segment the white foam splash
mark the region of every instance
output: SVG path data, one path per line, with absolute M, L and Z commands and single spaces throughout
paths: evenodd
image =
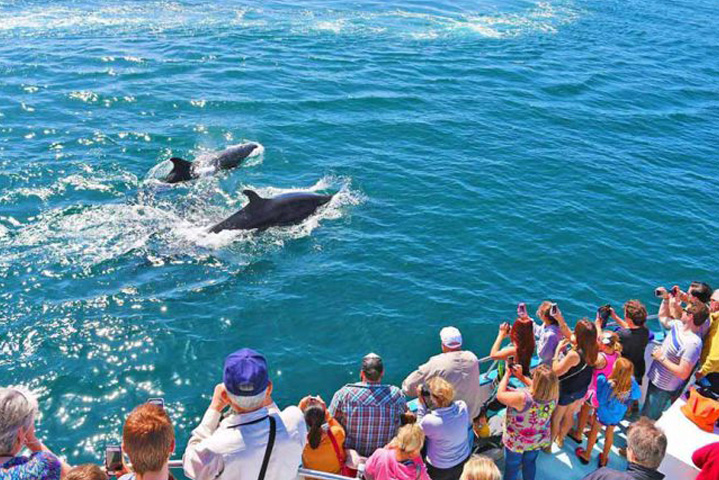
M 281 247 L 286 241 L 309 236 L 324 220 L 334 220 L 342 217 L 346 207 L 358 205 L 366 200 L 362 194 L 351 189 L 349 179 L 340 177 L 324 176 L 313 185 L 305 188 L 297 187 L 286 188 L 268 187 L 255 187 L 251 185 L 245 185 L 242 189 L 251 189 L 263 197 L 268 198 L 287 193 L 296 192 L 316 193 L 339 188 L 332 198 L 330 202 L 320 207 L 317 212 L 306 219 L 300 224 L 288 227 L 272 227 L 262 234 L 270 243 Z M 199 235 L 193 239 L 196 243 L 209 248 L 221 248 L 238 241 L 246 241 L 254 237 L 253 232 L 241 231 L 225 231 L 217 233 L 206 233 L 211 224 Z M 240 208 L 236 208 L 227 213 L 226 217 L 235 213 Z M 240 194 L 243 201 L 242 207 L 247 203 L 244 195 Z M 240 204 L 239 198 L 232 204 Z
M 172 170 L 172 164 L 169 159 L 173 156 L 171 151 L 168 150 L 165 154 L 167 155 L 167 159 L 152 167 L 146 176 L 145 181 L 148 185 L 163 183 L 162 179 L 168 175 Z M 217 150 L 209 151 L 199 150 L 195 155 L 194 162 L 198 164 L 195 168 L 195 172 L 202 176 L 207 176 L 216 173 L 216 168 L 205 163 L 214 157 L 223 150 Z M 259 146 L 251 152 L 242 163 L 241 167 L 253 167 L 262 163 L 264 157 L 265 147 L 258 142 L 252 141 L 246 141 L 243 143 L 254 143 Z M 229 145 L 224 148 L 230 148 L 241 144 Z
M 178 29 L 217 28 L 271 29 L 288 31 L 298 35 L 334 34 L 339 35 L 392 35 L 401 38 L 431 40 L 464 35 L 475 35 L 492 38 L 507 38 L 529 33 L 555 33 L 558 27 L 576 19 L 577 11 L 571 0 L 540 1 L 523 11 L 488 13 L 479 11 L 460 14 L 415 12 L 398 9 L 387 11 L 356 11 L 325 9 L 308 10 L 304 9 L 292 10 L 225 6 L 221 4 L 183 4 L 160 0 L 105 7 L 52 5 L 30 6 L 15 11 L 0 23 L 0 34 L 25 35 L 106 30 L 118 30 L 128 33 L 149 30 L 155 33 Z M 103 57 L 103 61 L 112 62 L 120 58 L 135 65 L 145 62 L 143 58 L 129 53 L 120 57 Z

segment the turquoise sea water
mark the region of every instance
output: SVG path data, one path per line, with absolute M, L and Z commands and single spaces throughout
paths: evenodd
M 715 1 L 607 0 L 284 1 L 9 1 L 0 2 L 0 382 L 37 388 L 42 400 L 41 436 L 73 462 L 99 460 L 104 442 L 118 440 L 124 414 L 149 396 L 163 396 L 178 426 L 180 449 L 205 408 L 226 354 L 247 345 L 268 355 L 278 402 L 285 405 L 313 392 L 328 398 L 341 385 L 356 378 L 359 357 L 371 350 L 384 356 L 388 381 L 396 383 L 438 348 L 438 328 L 449 323 L 462 328 L 468 348 L 486 354 L 500 321 L 510 320 L 518 301 L 527 301 L 533 311 L 542 299 L 555 298 L 571 320 L 590 314 L 600 304 L 637 297 L 654 307 L 653 286 L 701 279 L 719 285 L 718 264 L 719 7 Z M 254 235 L 206 235 L 205 228 L 242 207 L 246 186 L 268 195 L 292 189 L 340 193 L 330 207 L 301 226 Z M 238 170 L 185 185 L 165 187 L 152 180 L 170 156 L 195 157 L 246 140 L 260 142 L 266 151 Z

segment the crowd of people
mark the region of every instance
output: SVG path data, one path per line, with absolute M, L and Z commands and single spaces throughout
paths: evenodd
M 556 303 L 545 301 L 538 308 L 535 322 L 521 303 L 514 324 L 501 324 L 490 354 L 500 365 L 492 397 L 481 392 L 478 356 L 463 348 L 462 332 L 452 326 L 440 330 L 441 351 L 406 377 L 401 387 L 383 383 L 384 363 L 380 356 L 370 353 L 362 359 L 358 382 L 347 384 L 335 393 L 329 405 L 320 397 L 308 396 L 282 410 L 273 400 L 273 387 L 265 357 L 252 349 L 240 349 L 225 358 L 222 382 L 215 387 L 209 407 L 188 441 L 182 460 L 185 476 L 195 480 L 286 480 L 296 478 L 298 467 L 348 476 L 384 480 L 535 480 L 538 456 L 553 453 L 552 444 L 562 447 L 567 437 L 579 443 L 575 453 L 581 463 L 589 463 L 600 432 L 604 431 L 604 446 L 596 461 L 599 467 L 584 480 L 662 479 L 658 469 L 667 448 L 667 437 L 654 423 L 685 389 L 692 375 L 708 389 L 719 394 L 719 295 L 705 283 L 693 282 L 685 292 L 678 287 L 655 290 L 661 301 L 658 319 L 667 332 L 663 341 L 653 352 L 647 375 L 647 391 L 640 418 L 631 424 L 627 433 L 627 470 L 619 472 L 606 467 L 615 429 L 623 419 L 638 413 L 642 382 L 647 370 L 644 353 L 650 340 L 645 306 L 637 299 L 625 302 L 621 316 L 608 305 L 599 309 L 593 322 L 583 317 L 571 330 Z M 169 461 L 175 449 L 174 427 L 163 407 L 149 402 L 135 408 L 124 421 L 121 449 L 129 460 L 110 470 L 87 464 L 73 468 L 52 453 L 34 434 L 38 403 L 32 393 L 21 387 L 0 388 L 0 480 L 106 480 L 110 474 L 124 480 L 171 480 Z M 504 411 L 501 439 L 504 461 L 503 476 L 494 460 L 474 453 L 478 437 L 487 436 L 487 416 L 501 407 Z M 705 447 L 694 454 L 700 480 L 719 479 L 719 442 Z M 410 411 L 407 398 L 418 398 L 416 411 Z

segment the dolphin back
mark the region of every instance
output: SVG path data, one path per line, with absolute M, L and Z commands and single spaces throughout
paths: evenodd
M 258 148 L 258 145 L 254 143 L 244 143 L 244 144 L 233 146 L 228 148 L 223 151 L 215 158 L 213 162 L 218 169 L 225 170 L 232 169 L 238 167 L 242 161 L 252 154 L 253 151 Z
M 255 229 L 264 230 L 271 227 L 294 225 L 300 223 L 316 212 L 319 207 L 328 203 L 334 195 L 321 195 L 303 192 L 294 192 L 281 195 L 271 198 L 262 198 L 255 192 L 251 190 L 246 190 L 242 192 L 249 198 L 250 202 L 241 210 L 211 228 L 209 232 L 214 233 L 229 229 Z
M 164 181 L 172 184 L 190 180 L 195 177 L 192 171 L 193 164 L 190 162 L 181 158 L 173 157 L 170 160 L 173 165 L 171 172 L 164 178 Z

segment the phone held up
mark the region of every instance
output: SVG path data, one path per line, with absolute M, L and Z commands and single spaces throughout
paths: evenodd
M 601 320 L 602 328 L 605 328 L 609 318 L 611 314 L 611 305 L 607 304 L 598 308 L 597 313 Z
M 105 449 L 105 463 L 106 471 L 110 474 L 122 471 L 122 451 L 120 445 L 107 445 Z
M 528 316 L 526 303 L 522 302 L 523 303 L 519 303 L 517 309 L 517 313 L 518 317 L 523 318 L 524 318 Z
M 156 405 L 164 409 L 164 404 L 165 406 L 164 399 L 162 398 L 150 398 L 148 399 L 147 399 L 146 403 Z
M 557 303 L 552 303 L 549 311 L 550 315 L 555 318 L 558 313 L 558 307 Z

